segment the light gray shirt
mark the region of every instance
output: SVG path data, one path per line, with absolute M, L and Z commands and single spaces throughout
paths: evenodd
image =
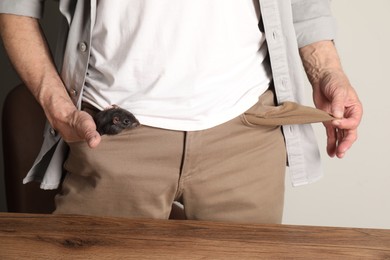
M 298 51 L 300 47 L 322 40 L 333 40 L 335 36 L 335 23 L 330 11 L 330 0 L 259 0 L 262 18 L 261 30 L 265 32 L 268 48 L 277 101 L 281 103 L 285 101 L 293 101 L 302 103 L 305 83 L 303 69 Z M 71 0 L 59 0 L 59 7 L 64 19 L 60 26 L 60 31 L 55 58 L 61 76 L 74 103 L 80 107 L 82 93 L 90 55 L 92 24 L 96 15 L 96 0 L 83 1 Z M 306 184 L 316 181 L 322 176 L 322 168 L 320 162 L 320 155 L 314 134 L 310 125 L 288 125 L 283 127 L 283 132 L 285 137 L 290 175 L 294 186 Z M 24 180 L 25 183 L 35 180 L 41 182 L 41 189 L 54 189 L 59 186 L 62 176 L 62 167 L 67 151 L 67 146 L 61 138 L 48 124 L 44 134 L 44 142 L 36 161 Z M 0 0 L 0 13 L 9 13 L 39 18 L 43 15 L 44 0 Z

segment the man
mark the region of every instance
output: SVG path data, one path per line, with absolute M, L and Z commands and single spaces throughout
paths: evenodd
M 302 61 L 313 88 L 314 100 L 317 107 L 333 115 L 335 120 L 325 123 L 328 137 L 328 155 L 342 158 L 356 139 L 358 125 L 362 115 L 362 105 L 342 69 L 333 43 L 334 27 L 328 0 L 242 0 L 225 0 L 205 1 L 181 0 L 83 1 L 61 0 L 59 6 L 64 17 L 55 61 L 62 73 L 58 74 L 37 21 L 42 15 L 42 1 L 1 0 L 0 8 L 1 35 L 11 60 L 21 77 L 43 108 L 49 123 L 41 152 L 24 182 L 40 180 L 44 189 L 57 188 L 61 180 L 61 169 L 69 144 L 70 150 L 65 163 L 66 174 L 61 193 L 56 200 L 56 213 L 70 213 L 135 217 L 168 218 L 172 201 L 179 200 L 184 204 L 186 218 L 193 219 L 280 223 L 282 215 L 286 153 L 293 185 L 303 185 L 314 181 L 321 177 L 318 152 L 311 128 L 302 120 L 293 121 L 291 116 L 283 117 L 280 107 L 274 106 L 274 97 L 281 107 L 290 102 L 302 102 L 303 80 L 300 71 Z M 91 115 L 114 103 L 133 112 L 143 126 L 114 136 L 100 136 Z M 249 119 L 266 113 L 277 116 L 258 124 Z

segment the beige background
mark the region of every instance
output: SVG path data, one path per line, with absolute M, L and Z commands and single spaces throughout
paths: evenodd
M 387 77 L 390 73 L 390 17 L 388 13 L 390 9 L 390 0 L 333 0 L 332 7 L 339 26 L 337 44 L 344 68 L 358 92 L 365 108 L 364 119 L 360 127 L 359 140 L 343 160 L 328 158 L 325 152 L 326 139 L 322 125 L 315 126 L 323 155 L 325 176 L 320 182 L 307 186 L 296 188 L 291 187 L 289 178 L 286 179 L 286 198 L 284 223 L 291 224 L 385 228 L 390 229 L 390 171 L 387 163 L 390 159 L 390 147 L 389 128 L 390 101 L 390 88 Z M 11 88 L 19 82 L 17 77 L 10 66 L 1 46 L 0 49 L 0 106 L 2 106 L 5 96 Z M 48 0 L 44 27 L 48 34 L 49 41 L 53 42 L 56 34 L 55 30 L 56 4 Z M 2 156 L 0 156 L 0 211 L 6 211 L 4 189 Z M 308 86 L 308 100 L 310 100 L 310 87 Z
M 325 133 L 321 124 L 315 127 L 323 155 L 325 176 L 319 183 L 299 188 L 287 186 L 284 223 L 296 224 L 342 226 L 390 228 L 390 172 L 388 163 L 390 162 L 390 139 L 389 135 L 390 119 L 390 86 L 388 78 L 390 74 L 390 17 L 388 13 L 390 9 L 390 0 L 332 0 L 333 12 L 337 19 L 339 27 L 337 44 L 344 68 L 359 94 L 365 110 L 359 133 L 359 140 L 343 160 L 329 159 L 325 152 Z

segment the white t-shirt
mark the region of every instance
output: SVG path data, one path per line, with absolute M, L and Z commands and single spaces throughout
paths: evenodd
M 258 1 L 248 0 L 98 0 L 96 21 L 93 27 L 91 55 L 83 96 L 83 100 L 101 109 L 112 104 L 116 104 L 132 112 L 142 124 L 162 128 L 187 131 L 207 129 L 228 121 L 243 113 L 257 102 L 258 98 L 268 87 L 271 76 L 267 63 L 263 62 L 267 54 L 265 37 L 258 28 L 260 14 Z

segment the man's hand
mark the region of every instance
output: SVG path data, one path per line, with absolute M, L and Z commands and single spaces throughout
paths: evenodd
M 361 120 L 363 111 L 362 105 L 356 93 L 342 69 L 337 52 L 332 41 L 322 41 L 304 47 L 300 49 L 301 58 L 307 74 L 313 88 L 313 97 L 316 107 L 325 111 L 333 115 L 337 119 L 325 124 L 327 135 L 327 151 L 330 157 L 334 157 L 335 155 L 339 158 L 343 158 L 347 151 L 357 139 L 357 128 Z
M 43 107 L 47 118 L 52 127 L 61 135 L 65 142 L 69 143 L 82 141 L 86 141 L 89 147 L 94 148 L 100 143 L 101 138 L 100 134 L 96 130 L 96 125 L 91 115 L 86 112 L 77 110 L 68 98 L 55 102 L 52 97 L 51 99 L 43 99 L 46 100 Z M 55 108 L 61 105 L 61 109 L 57 109 Z
M 99 134 L 96 130 L 96 126 L 91 116 L 85 112 L 78 111 L 72 102 L 60 77 L 54 65 L 47 43 L 37 20 L 29 17 L 7 14 L 0 14 L 0 34 L 10 59 L 21 78 L 42 107 L 52 127 L 59 132 L 66 142 L 72 142 L 85 140 L 91 148 L 96 147 L 99 143 L 101 139 Z
M 64 110 L 59 113 L 53 113 L 52 110 L 47 110 L 50 112 L 46 112 L 46 115 L 53 128 L 57 130 L 64 140 L 65 142 L 70 143 L 80 141 L 86 141 L 91 149 L 97 147 L 101 140 L 101 136 L 96 129 L 96 125 L 91 115 L 86 112 L 77 110 L 71 103 L 70 106 L 70 112 L 64 112 Z

